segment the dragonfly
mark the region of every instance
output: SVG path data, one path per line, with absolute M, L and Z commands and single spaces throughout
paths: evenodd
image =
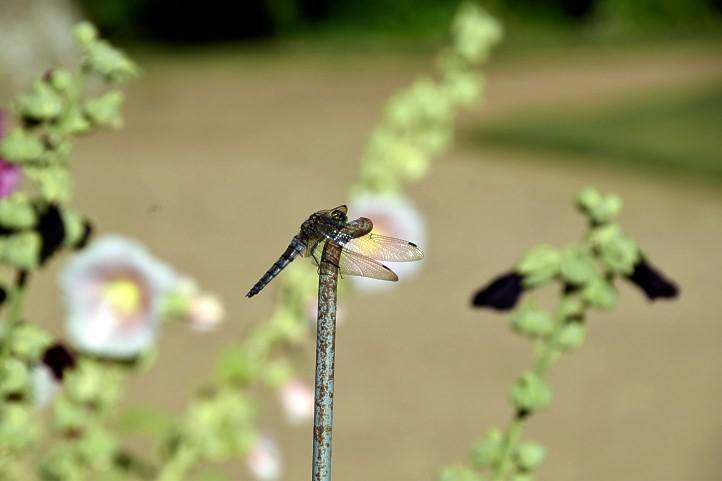
M 373 232 L 373 224 L 371 220 L 363 217 L 348 221 L 348 209 L 345 204 L 332 209 L 315 212 L 301 225 L 299 233 L 294 236 L 285 251 L 248 292 L 245 297 L 253 297 L 267 285 L 289 264 L 297 257 L 311 257 L 319 267 L 324 246 L 328 242 L 333 242 L 342 247 L 338 268 L 341 275 L 359 276 L 388 281 L 398 281 L 398 276 L 381 261 L 398 262 L 416 261 L 423 258 L 423 251 L 414 243 L 404 240 L 386 236 Z

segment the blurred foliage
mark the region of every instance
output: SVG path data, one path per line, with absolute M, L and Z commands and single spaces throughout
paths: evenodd
M 722 181 L 722 138 L 719 134 L 719 127 L 722 123 L 722 86 L 714 85 L 702 88 L 658 94 L 632 100 L 622 99 L 616 103 L 608 103 L 601 107 L 564 111 L 557 108 L 525 114 L 520 114 L 484 125 L 471 134 L 473 141 L 486 145 L 491 144 L 523 149 L 546 150 L 550 152 L 569 154 L 569 159 L 577 162 L 588 159 L 641 170 L 677 174 L 718 182 Z
M 444 0 L 369 0 L 362 2 L 347 0 L 248 0 L 241 2 L 210 0 L 201 3 L 190 0 L 78 0 L 88 15 L 110 37 L 136 39 L 140 37 L 156 40 L 182 42 L 225 41 L 323 31 L 346 35 L 389 34 L 425 34 L 441 31 L 450 21 L 459 2 Z M 610 31 L 632 31 L 670 28 L 694 30 L 703 25 L 720 27 L 722 0 L 488 0 L 481 3 L 505 23 L 517 25 L 545 25 L 555 29 L 584 26 Z

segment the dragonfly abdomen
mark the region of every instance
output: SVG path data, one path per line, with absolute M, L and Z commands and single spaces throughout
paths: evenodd
M 251 298 L 257 294 L 269 283 L 292 261 L 299 255 L 306 251 L 306 245 L 295 236 L 286 250 L 279 258 L 266 272 L 261 278 L 249 291 L 245 296 Z

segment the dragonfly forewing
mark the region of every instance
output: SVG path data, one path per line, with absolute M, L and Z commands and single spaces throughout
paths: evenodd
M 415 244 L 411 242 L 370 232 L 363 236 L 349 240 L 344 246 L 344 250 L 353 252 L 375 260 L 394 262 L 407 262 L 419 260 L 423 258 L 423 251 Z

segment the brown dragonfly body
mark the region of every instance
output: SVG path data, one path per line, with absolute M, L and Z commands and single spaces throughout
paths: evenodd
M 343 205 L 330 210 L 322 210 L 313 214 L 301 225 L 299 233 L 293 237 L 287 249 L 245 296 L 251 297 L 257 294 L 291 262 L 300 255 L 305 257 L 312 256 L 318 265 L 325 242 L 333 242 L 342 247 L 338 268 L 341 274 L 361 276 L 384 280 L 395 281 L 399 279 L 393 271 L 378 261 L 413 261 L 423 258 L 423 252 L 414 243 L 373 233 L 371 220 L 363 217 L 352 221 L 347 220 L 347 206 Z

